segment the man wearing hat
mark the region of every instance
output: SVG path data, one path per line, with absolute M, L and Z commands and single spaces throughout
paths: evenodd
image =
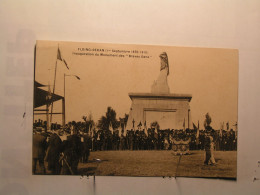
M 59 131 L 53 131 L 52 135 L 50 136 L 48 150 L 47 148 L 47 153 L 45 159 L 48 163 L 48 170 L 50 170 L 53 175 L 57 175 L 60 174 L 61 166 L 60 162 L 59 161 L 60 155 L 62 148 L 62 142 L 58 134 L 59 134 Z
M 77 171 L 78 164 L 82 153 L 81 142 L 81 140 L 79 136 L 78 137 L 78 132 L 76 128 L 74 126 L 71 130 L 71 136 L 68 136 L 68 139 L 64 141 L 64 149 L 63 153 L 64 153 L 63 161 L 63 166 L 61 172 L 61 174 L 69 175 L 68 174 L 74 175 L 78 174 Z

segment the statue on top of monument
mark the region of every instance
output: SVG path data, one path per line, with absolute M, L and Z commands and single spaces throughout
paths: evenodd
M 160 57 L 161 61 L 160 73 L 156 81 L 155 80 L 152 86 L 151 91 L 151 92 L 157 94 L 169 94 L 170 92 L 169 85 L 168 87 L 167 77 L 169 74 L 169 68 L 168 57 L 166 52 L 162 52 L 164 53 L 161 53 L 159 57 Z
M 160 71 L 164 70 L 162 69 L 167 69 L 167 75 L 169 75 L 169 70 L 168 57 L 166 52 L 164 52 L 159 56 L 161 59 L 161 66 Z

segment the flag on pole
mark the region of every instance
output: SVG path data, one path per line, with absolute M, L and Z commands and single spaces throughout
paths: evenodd
M 155 125 L 155 132 L 158 133 L 158 125 Z
M 62 61 L 61 53 L 59 48 L 58 46 L 57 59 L 61 61 Z
M 142 124 L 140 120 L 140 123 L 138 125 L 138 130 L 141 131 L 142 129 Z
M 58 46 L 57 59 L 58 60 L 62 61 L 65 65 L 67 69 L 69 69 L 68 65 L 65 59 L 62 58 L 61 53 L 59 48 Z
M 100 134 L 101 133 L 97 132 L 98 136 L 97 137 L 97 141 L 100 141 Z
M 109 127 L 109 131 L 113 134 L 113 130 L 112 123 L 110 121 Z
M 126 137 L 127 130 L 126 129 L 126 124 L 124 124 L 124 131 L 123 136 Z
M 66 63 L 65 59 L 62 60 L 66 66 L 67 69 L 69 69 L 67 62 Z
M 237 132 L 238 128 L 237 130 L 238 126 L 238 123 L 236 122 L 234 126 L 235 126 L 235 136 L 237 139 Z
M 134 118 L 132 122 L 133 126 L 133 130 L 135 131 L 135 123 Z
M 193 122 L 193 129 L 196 130 L 197 130 L 197 128 L 195 124 Z
M 89 124 L 89 126 L 88 135 L 91 136 L 91 124 Z
M 220 130 L 220 135 L 222 138 L 224 126 L 224 121 L 221 125 Z
M 237 122 L 232 126 L 235 126 L 235 131 L 237 131 Z
M 196 137 L 198 140 L 199 136 L 199 120 L 198 122 L 198 126 L 196 134 Z
M 146 121 L 144 123 L 144 132 L 146 136 L 148 136 L 148 132 L 147 128 Z
M 229 130 L 229 122 L 226 123 L 227 131 Z
M 121 122 L 118 129 L 119 133 L 118 134 L 120 138 L 122 134 L 122 129 Z
M 90 137 L 93 138 L 94 130 L 96 128 L 91 128 L 91 132 Z

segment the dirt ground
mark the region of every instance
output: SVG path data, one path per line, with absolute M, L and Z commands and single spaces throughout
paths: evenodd
M 203 177 L 236 178 L 237 168 L 237 151 L 216 151 L 214 153 L 217 165 L 204 165 L 205 151 L 191 151 L 191 155 L 175 156 L 172 151 L 94 151 L 96 152 L 91 152 L 88 163 L 79 163 L 78 170 L 81 175 L 113 176 L 163 176 L 172 177 L 176 176 L 193 177 Z M 94 160 L 99 159 L 101 160 Z

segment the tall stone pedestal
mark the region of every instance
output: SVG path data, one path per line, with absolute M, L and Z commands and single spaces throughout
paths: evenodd
M 137 130 L 137 125 L 141 122 L 144 129 L 144 124 L 146 121 L 147 128 L 150 128 L 150 124 L 156 120 L 159 124 L 161 129 L 183 129 L 185 120 L 185 128 L 191 125 L 190 113 L 190 107 L 189 103 L 192 97 L 191 95 L 183 94 L 166 94 L 144 93 L 130 93 L 129 96 L 132 100 L 132 104 L 130 109 L 129 116 L 126 128 L 129 130 L 133 128 L 133 123 Z

